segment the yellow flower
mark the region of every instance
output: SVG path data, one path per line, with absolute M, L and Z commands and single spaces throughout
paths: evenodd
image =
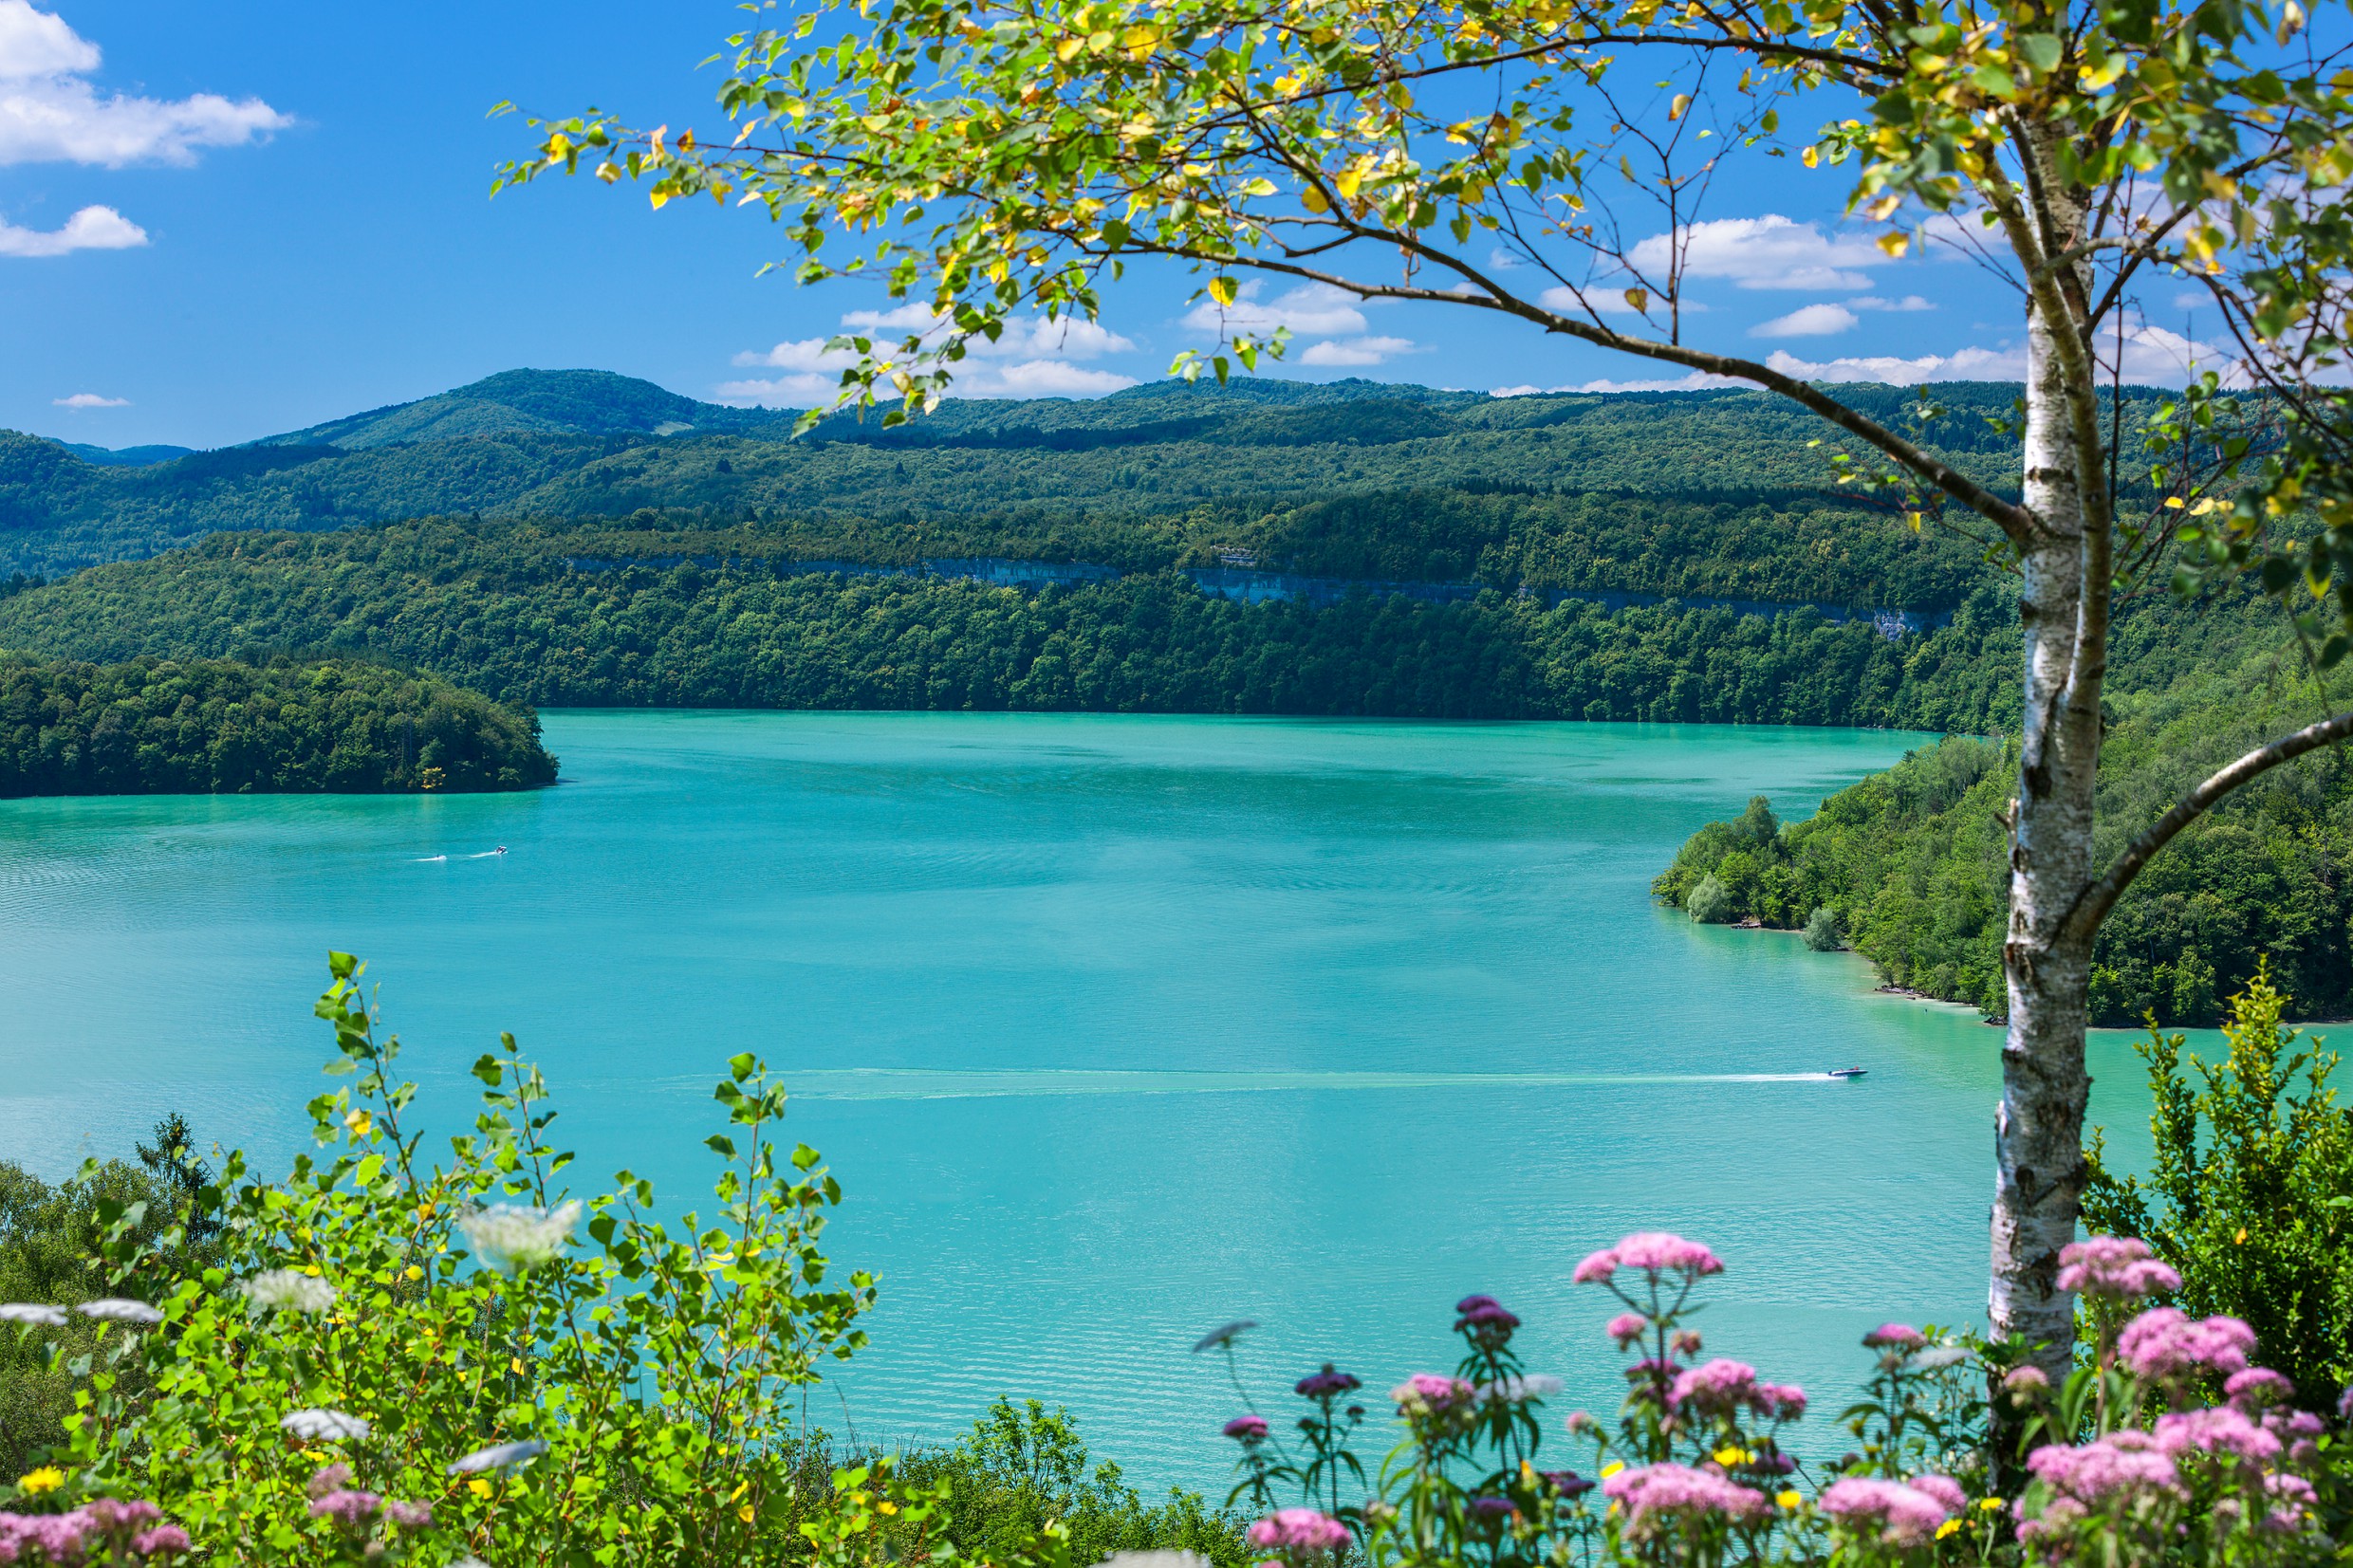
M 21 1477 L 18 1483 L 19 1489 L 28 1495 L 39 1495 L 57 1490 L 64 1483 L 65 1478 L 63 1470 L 54 1466 L 43 1466 Z
M 1957 1532 L 1962 1527 L 1959 1518 L 1946 1520 L 1936 1530 L 1936 1535 L 1938 1540 L 1946 1539 Z
M 1774 1501 L 1779 1506 L 1787 1510 L 1793 1510 L 1801 1506 L 1804 1501 L 1801 1493 L 1794 1489 L 1788 1489 L 1776 1494 Z
M 367 1137 L 372 1132 L 372 1114 L 364 1110 L 355 1109 L 346 1114 L 343 1119 L 345 1125 L 357 1137 Z
M 895 1515 L 899 1510 L 895 1503 L 885 1500 L 878 1504 L 878 1511 L 885 1516 Z
M 468 1483 L 469 1489 L 476 1499 L 488 1499 L 491 1494 L 491 1484 L 486 1479 L 477 1476 Z
M 1997 1496 L 1990 1496 L 1981 1500 L 1977 1505 L 1982 1510 L 1989 1512 L 1999 1510 L 2004 1504 L 2004 1500 Z
M 1602 1479 L 1607 1479 L 1614 1476 L 1623 1470 L 1625 1467 L 1623 1462 L 1614 1461 L 1601 1468 L 1600 1475 Z
M 1711 1457 L 1719 1465 L 1729 1467 L 1742 1463 L 1746 1456 L 1744 1450 L 1737 1447 L 1728 1446 L 1714 1451 Z

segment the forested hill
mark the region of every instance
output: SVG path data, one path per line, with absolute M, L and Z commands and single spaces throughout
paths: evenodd
M 0 654 L 0 797 L 86 794 L 480 791 L 523 789 L 554 782 L 558 762 L 541 747 L 538 717 L 436 678 L 348 659 L 185 660 L 139 659 L 107 666 Z
M 1770 927 L 1807 928 L 1812 942 L 1842 941 L 1872 960 L 1886 980 L 1935 997 L 2003 1011 L 2001 943 L 2007 921 L 2008 834 L 2001 817 L 2016 788 L 2016 743 L 1955 735 L 1823 802 L 1759 800 L 1742 819 L 1703 827 L 1654 884 L 1657 894 L 1709 922 L 1752 919 Z M 2131 1027 L 2152 1011 L 2162 1023 L 2210 1026 L 2264 959 L 2303 1017 L 2343 1017 L 2353 1009 L 2353 759 L 2335 747 L 2265 773 L 2187 828 L 2128 889 L 2098 936 L 2088 1000 L 2094 1024 Z M 2095 861 L 2105 865 L 2197 783 L 2233 757 L 2344 703 L 2315 689 L 2275 606 L 2241 600 L 2195 613 L 2145 605 L 2128 616 L 2106 701 L 2109 727 L 2101 758 Z
M 1382 495 L 1444 495 L 1459 511 L 1477 496 L 1520 495 L 1567 509 L 1857 514 L 1832 487 L 1825 425 L 1761 392 L 1503 397 L 1360 381 L 1154 382 L 1096 400 L 956 401 L 897 430 L 840 415 L 793 441 L 790 414 L 704 404 L 604 372 L 514 372 L 442 395 L 233 448 L 139 465 L 88 462 L 57 441 L 0 432 L 0 570 L 50 576 L 92 563 L 141 558 L 220 530 L 329 528 L 432 515 L 555 519 L 620 518 L 648 507 L 689 512 L 704 523 L 881 520 L 917 553 L 1049 554 L 1130 568 L 1182 563 L 1183 550 L 1212 543 L 1267 550 L 1266 565 L 1352 576 L 1320 538 L 1318 519 L 1269 527 L 1266 520 L 1307 505 Z M 1935 388 L 1946 414 L 1923 436 L 1957 466 L 2000 489 L 2014 486 L 2015 442 L 1994 428 L 2010 412 L 2016 388 L 1985 382 Z M 1905 429 L 1909 392 L 1854 386 L 1841 395 Z M 1447 545 L 1402 576 L 1481 571 L 1480 555 Z M 1919 595 L 1959 597 L 1948 583 L 1915 585 Z

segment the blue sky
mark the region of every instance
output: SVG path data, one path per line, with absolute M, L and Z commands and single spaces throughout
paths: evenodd
M 536 113 L 611 105 L 638 121 L 715 128 L 717 67 L 695 68 L 743 15 L 729 0 L 666 0 L 661 4 L 317 6 L 280 0 L 0 0 L 0 426 L 105 445 L 232 443 L 443 390 L 513 366 L 611 368 L 701 398 L 806 405 L 834 379 L 820 345 L 848 316 L 887 306 L 874 295 L 753 276 L 782 248 L 764 218 L 681 203 L 654 213 L 639 194 L 561 181 L 489 198 L 492 167 L 527 143 L 520 120 L 484 117 L 502 99 Z M 1764 356 L 1833 379 L 2015 376 L 2015 297 L 1976 267 L 1934 251 L 1892 264 L 1839 221 L 1843 180 L 1759 157 L 1720 181 L 1695 245 L 1693 341 Z M 1409 306 L 1373 308 L 1274 286 L 1245 299 L 1250 324 L 1288 323 L 1297 341 L 1283 375 L 1380 378 L 1492 390 L 1656 382 L 1657 369 L 1465 310 Z M 1160 375 L 1176 352 L 1211 342 L 1179 271 L 1142 272 L 1110 297 L 1100 330 L 1017 333 L 972 369 L 965 390 L 990 396 L 1086 395 Z M 2173 379 L 2185 316 L 2159 286 L 2152 330 L 2127 363 L 2137 378 Z

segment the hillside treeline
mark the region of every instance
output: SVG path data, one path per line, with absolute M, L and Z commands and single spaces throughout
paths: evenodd
M 1862 622 L 1830 622 L 1807 610 L 1770 618 L 1666 605 L 1612 613 L 1582 600 L 1554 607 L 1497 591 L 1454 606 L 1365 595 L 1322 610 L 1292 602 L 1248 606 L 1203 594 L 1176 573 L 1031 594 L 954 581 L 792 573 L 769 562 L 576 570 L 566 561 L 610 547 L 610 538 L 436 521 L 324 535 L 226 535 L 156 560 L 92 569 L 0 602 L 0 646 L 97 658 L 217 656 L 250 651 L 345 651 L 414 665 L 503 699 L 530 705 L 1101 710 L 1775 723 L 1984 729 L 2010 722 L 2014 611 L 1999 586 L 1977 589 L 1944 630 L 1891 642 Z
M 347 659 L 277 660 L 259 666 L 231 659 L 142 657 L 107 666 L 0 653 L 0 797 L 160 793 L 476 791 L 516 789 L 553 783 L 557 761 L 542 747 L 537 716 L 442 680 Z
M 2007 919 L 2007 834 L 2001 816 L 2015 787 L 2016 745 L 1955 735 L 1824 801 L 1814 816 L 1785 825 L 1761 797 L 1741 819 L 1702 827 L 1654 886 L 1659 896 L 1715 921 L 1746 919 L 1840 938 L 1871 960 L 1886 981 L 1997 1014 L 2005 1010 L 1999 949 Z M 2098 937 L 2089 994 L 2094 1024 L 2127 1027 L 2152 1012 L 2162 1024 L 2210 1025 L 2268 955 L 2272 978 L 2307 1018 L 2353 1013 L 2353 761 L 2333 749 L 2266 773 L 2192 825 L 2150 864 L 2120 901 Z M 2170 661 L 2142 660 L 2143 686 L 2119 693 L 2103 756 L 2096 856 L 2104 864 L 2180 797 L 2228 760 L 2311 719 L 2321 694 L 2275 654 L 2233 652 L 2228 613 L 2217 626 L 2172 639 Z M 2171 683 L 2152 691 L 2144 678 L 2177 661 Z
M 1868 523 L 1871 514 L 1836 494 L 1819 421 L 1761 393 L 1494 397 L 1417 388 L 1262 382 L 1223 389 L 1160 382 L 1095 401 L 954 402 L 903 430 L 836 418 L 803 440 L 783 439 L 791 416 L 710 408 L 621 378 L 526 373 L 440 397 L 267 442 L 144 466 L 90 463 L 55 442 L 0 431 L 0 570 L 51 575 L 91 563 L 148 556 L 222 530 L 318 530 L 442 514 L 575 520 L 665 508 L 720 525 L 789 520 L 888 520 L 898 546 L 915 554 L 1044 555 L 1140 569 L 1181 563 L 1186 549 L 1255 549 L 1268 565 L 1320 574 L 1445 577 L 1524 572 L 1537 583 L 1576 586 L 1578 536 L 1620 510 L 1715 532 L 1728 507 L 1760 531 L 1784 515 Z M 2009 412 L 2014 387 L 1962 384 L 1936 389 L 1952 411 L 1922 437 L 1951 461 L 1997 488 L 2014 485 L 2015 452 L 1987 422 Z M 1958 594 L 1882 577 L 1831 546 L 1808 567 L 1808 583 L 1670 591 L 1832 600 L 1953 603 Z M 1364 550 L 1335 497 L 1452 495 L 1421 551 Z M 1497 491 L 1563 505 L 1557 522 L 1473 500 Z M 1901 421 L 1906 392 L 1851 388 L 1875 413 Z M 676 406 L 694 423 L 665 436 L 624 427 Z M 1566 557 L 1508 541 L 1529 528 L 1569 535 Z M 1592 567 L 1605 577 L 1621 563 L 1606 544 Z

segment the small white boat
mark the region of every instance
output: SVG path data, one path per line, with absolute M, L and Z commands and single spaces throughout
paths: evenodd
M 1847 1067 L 1829 1071 L 1825 1076 L 1833 1079 L 1856 1079 L 1865 1076 L 1867 1069 L 1857 1067 Z

